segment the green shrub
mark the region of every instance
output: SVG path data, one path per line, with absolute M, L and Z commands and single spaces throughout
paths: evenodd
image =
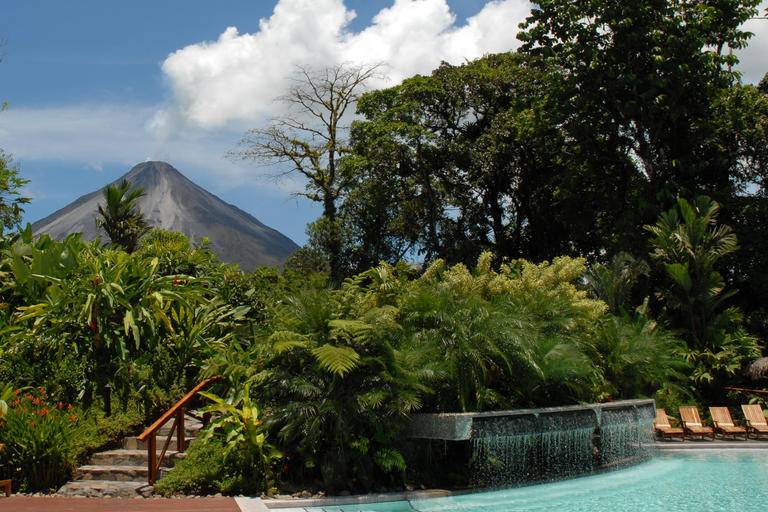
M 0 443 L 5 445 L 0 454 L 0 476 L 13 479 L 21 491 L 44 491 L 56 489 L 70 478 L 76 464 L 76 437 L 78 418 L 71 405 L 49 403 L 45 391 L 41 388 L 19 396 L 10 402 L 8 412 L 1 420 L 0 433 Z
M 197 440 L 190 447 L 185 458 L 177 462 L 173 470 L 158 481 L 153 489 L 156 493 L 166 496 L 177 494 L 192 495 L 206 495 L 219 493 L 226 494 L 258 494 L 263 491 L 260 478 L 249 478 L 247 474 L 251 471 L 245 465 L 246 460 L 237 453 L 227 449 L 223 441 L 215 438 L 204 440 Z
M 212 401 L 212 405 L 205 407 L 202 411 L 214 414 L 214 419 L 201 433 L 201 439 L 207 441 L 216 438 L 221 439 L 226 443 L 225 455 L 230 462 L 235 462 L 243 485 L 255 491 L 266 490 L 270 485 L 272 462 L 283 456 L 268 441 L 262 413 L 256 402 L 251 400 L 249 384 L 236 395 L 225 399 L 212 394 L 201 392 L 202 396 Z
M 79 463 L 84 462 L 92 454 L 102 449 L 117 447 L 118 443 L 125 437 L 134 433 L 145 424 L 143 412 L 138 403 L 132 402 L 123 410 L 116 411 L 107 418 L 102 411 L 96 408 L 92 408 L 78 421 L 74 444 L 76 458 Z

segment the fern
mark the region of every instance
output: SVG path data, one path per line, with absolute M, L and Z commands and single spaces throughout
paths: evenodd
M 357 367 L 360 360 L 360 355 L 353 349 L 349 347 L 339 346 L 329 344 L 325 344 L 312 349 L 312 353 L 315 357 L 320 367 L 340 377 L 344 377 L 349 372 Z

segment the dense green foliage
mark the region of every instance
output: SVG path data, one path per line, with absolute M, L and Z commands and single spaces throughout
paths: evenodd
M 133 431 L 143 421 L 143 416 L 134 409 L 106 417 L 98 410 L 84 411 L 80 408 L 61 401 L 55 401 L 44 388 L 33 388 L 17 389 L 7 386 L 11 393 L 5 393 L 8 407 L 0 417 L 0 478 L 12 478 L 14 489 L 28 492 L 55 490 L 72 476 L 74 468 L 96 450 Z
M 73 414 L 71 405 L 65 406 L 61 403 L 54 405 L 49 402 L 45 391 L 41 388 L 15 396 L 7 413 L 0 421 L 0 443 L 4 444 L 0 456 L 0 466 L 3 478 L 13 478 L 22 490 L 46 490 L 56 488 L 61 485 L 72 472 L 76 461 L 77 416 Z
M 103 191 L 105 205 L 99 204 L 98 209 L 97 225 L 103 229 L 113 244 L 121 247 L 130 253 L 136 250 L 140 239 L 149 229 L 148 225 L 139 210 L 137 202 L 143 195 L 143 191 L 139 189 L 132 189 L 131 184 L 124 179 L 118 184 L 108 185 Z
M 146 229 L 135 207 L 140 193 L 125 183 L 108 188 L 99 214 L 113 246 L 104 247 L 73 234 L 60 241 L 34 236 L 29 228 L 0 237 L 0 383 L 0 440 L 26 488 L 54 486 L 66 478 L 77 458 L 159 412 L 204 376 L 222 376 L 205 398 L 212 420 L 185 460 L 158 487 L 159 492 L 260 492 L 297 484 L 337 491 L 403 484 L 408 466 L 402 433 L 414 412 L 482 411 L 653 396 L 669 408 L 686 401 L 722 405 L 727 385 L 743 383 L 745 366 L 765 351 L 760 338 L 768 333 L 766 294 L 768 139 L 768 87 L 741 84 L 729 48 L 743 48 L 749 37 L 740 27 L 755 11 L 757 0 L 624 2 L 541 0 L 524 26 L 521 49 L 454 66 L 444 63 L 430 75 L 412 77 L 393 87 L 357 96 L 374 69 L 337 67 L 316 76 L 307 70 L 287 101 L 308 113 L 329 112 L 315 128 L 290 117 L 246 135 L 239 157 L 285 161 L 307 180 L 306 196 L 323 204 L 323 216 L 308 228 L 310 243 L 291 257 L 283 270 L 261 268 L 250 274 L 218 262 L 204 241 L 196 246 L 181 234 Z M 83 414 L 73 421 L 56 406 L 47 412 L 20 407 L 8 390 L 44 385 L 51 401 L 73 402 Z M 22 181 L 4 158 L 0 173 L 0 218 L 6 227 L 17 223 Z M 106 384 L 116 391 L 120 410 L 115 421 L 96 413 Z M 354 104 L 359 115 L 348 133 L 338 125 Z
M 0 238 L 6 229 L 14 228 L 19 224 L 23 211 L 22 206 L 30 201 L 30 199 L 22 195 L 21 188 L 29 182 L 20 177 L 18 169 L 12 165 L 11 157 L 5 153 L 0 148 Z
M 242 467 L 238 460 L 234 460 L 228 455 L 227 446 L 221 441 L 194 442 L 187 452 L 187 456 L 176 464 L 171 472 L 158 481 L 154 488 L 155 493 L 167 496 L 171 496 L 175 494 L 198 495 L 209 495 L 218 493 L 233 494 L 257 494 L 262 489 L 242 480 Z

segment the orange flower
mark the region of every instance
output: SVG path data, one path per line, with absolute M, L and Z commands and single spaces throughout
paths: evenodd
M 16 396 L 20 395 L 21 391 L 20 389 L 16 389 L 15 391 L 14 389 L 14 393 Z
M 68 420 L 71 422 L 75 422 L 77 420 L 77 416 L 73 414 L 68 417 Z

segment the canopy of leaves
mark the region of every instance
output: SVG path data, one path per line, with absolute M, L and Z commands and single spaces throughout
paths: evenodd
M 103 190 L 105 205 L 99 204 L 98 209 L 97 225 L 103 229 L 113 244 L 121 247 L 129 253 L 134 252 L 138 247 L 140 238 L 148 232 L 149 228 L 138 207 L 138 201 L 144 194 L 141 189 L 131 188 L 131 183 L 124 179 L 119 184 L 109 185 Z

